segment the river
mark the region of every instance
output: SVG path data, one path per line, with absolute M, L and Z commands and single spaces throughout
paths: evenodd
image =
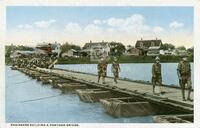
M 152 63 L 139 63 L 141 64 L 134 63 L 136 64 L 131 63 L 128 63 L 124 64 L 120 64 L 121 71 L 120 74 L 120 78 L 124 79 L 125 78 L 129 78 L 127 79 L 134 80 L 151 81 L 151 75 Z M 172 86 L 178 86 L 177 67 L 178 63 L 161 63 L 162 65 L 162 76 L 163 84 L 169 85 Z M 55 66 L 56 68 L 67 69 L 69 70 L 82 72 L 86 73 L 97 74 L 97 64 L 71 64 L 67 65 L 57 65 Z M 111 71 L 111 64 L 109 64 L 107 68 L 107 72 L 108 76 L 114 77 Z M 191 63 L 192 75 L 192 81 L 194 78 L 194 68 L 193 63 Z
M 42 83 L 35 80 L 16 70 L 11 70 L 9 66 L 6 66 L 6 98 L 6 122 L 9 123 L 149 123 L 153 122 L 152 116 L 146 116 L 126 118 L 115 118 L 105 113 L 103 108 L 100 103 L 86 103 L 79 101 L 79 97 L 75 94 L 64 94 L 60 95 L 61 91 L 57 89 L 53 89 L 50 85 L 42 85 Z M 50 97 L 51 96 L 55 96 L 50 98 L 40 100 L 32 101 L 30 100 L 38 99 L 46 97 Z M 96 65 L 91 66 L 94 68 Z M 82 65 L 84 67 L 87 65 Z M 88 70 L 83 69 L 86 71 Z

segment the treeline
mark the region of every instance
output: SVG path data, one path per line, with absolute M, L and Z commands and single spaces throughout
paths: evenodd
M 11 53 L 17 50 L 24 51 L 34 51 L 34 48 L 32 47 L 20 45 L 6 45 L 5 48 L 5 57 L 10 57 Z
M 122 54 L 126 51 L 126 47 L 120 42 L 116 42 L 112 41 L 113 42 L 109 42 L 111 47 L 110 48 L 110 56 L 118 56 L 119 58 L 119 62 L 122 63 L 150 63 L 154 62 L 154 56 L 126 56 Z M 10 56 L 13 51 L 20 50 L 25 50 L 32 51 L 35 49 L 32 47 L 20 45 L 6 45 L 5 48 L 5 58 L 6 64 L 9 64 L 11 62 L 10 57 Z M 91 62 L 89 57 L 77 58 L 70 58 L 70 57 L 66 59 L 64 58 L 60 58 L 58 62 L 58 63 L 63 64 L 70 64 L 87 63 L 98 63 L 96 62 Z M 161 48 L 161 49 L 166 50 L 170 49 L 173 50 L 173 49 L 186 50 L 190 53 L 193 53 L 189 55 L 189 61 L 192 62 L 193 62 L 193 55 L 194 49 L 193 47 L 191 48 L 186 49 L 184 46 L 176 47 L 172 44 L 168 43 L 164 43 Z M 84 47 L 82 48 L 78 45 L 70 44 L 67 42 L 61 45 L 61 54 L 71 49 L 77 50 L 78 51 L 84 49 Z M 176 62 L 180 61 L 180 57 L 176 56 L 160 56 L 161 60 L 161 62 Z M 131 47 L 130 45 L 127 47 Z
M 126 46 L 124 45 L 120 42 L 111 41 L 110 43 L 109 41 L 110 47 L 110 55 L 113 56 L 119 56 L 124 55 L 122 54 L 126 51 Z M 5 56 L 8 57 L 9 57 L 12 51 L 19 50 L 25 50 L 32 51 L 35 49 L 32 47 L 20 45 L 6 45 L 5 48 Z M 192 47 L 187 49 L 183 46 L 176 47 L 172 44 L 168 43 L 164 43 L 163 45 L 162 43 L 161 49 L 163 50 L 167 50 L 171 49 L 172 50 L 177 49 L 182 50 L 186 50 L 190 53 L 193 53 L 194 52 L 194 48 Z M 71 49 L 77 50 L 78 51 L 83 49 L 85 48 L 78 45 L 72 44 L 70 44 L 67 42 L 61 45 L 61 54 Z M 127 47 L 133 47 L 135 46 L 128 45 Z
M 5 48 L 5 63 L 7 64 L 11 64 L 11 60 L 10 56 L 12 53 L 13 52 L 17 50 L 24 51 L 34 51 L 34 48 L 32 47 L 20 45 L 6 45 Z

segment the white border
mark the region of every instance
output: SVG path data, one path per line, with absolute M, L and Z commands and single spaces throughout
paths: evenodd
M 195 68 L 194 72 L 195 76 L 194 74 L 194 100 L 195 98 L 194 107 L 194 120 L 197 126 L 200 127 L 200 113 L 199 115 L 200 111 L 200 93 L 198 93 L 200 89 L 199 82 L 200 84 L 200 77 L 199 79 L 200 73 L 200 58 L 199 60 L 200 54 L 200 2 L 199 0 L 195 2 L 194 15 L 194 36 L 193 40 L 194 46 L 194 70 Z
M 0 117 L 0 122 L 1 124 L 5 122 L 5 110 L 4 112 L 5 108 L 5 80 L 5 58 L 4 54 L 5 56 L 4 43 L 5 37 L 6 25 L 5 10 L 5 6 L 3 1 L 0 1 L 0 18 L 1 16 L 0 21 L 0 60 L 3 60 L 1 61 L 0 62 L 0 82 L 1 80 L 0 89 L 0 114 L 1 112 Z
M 96 127 L 100 128 L 111 127 L 122 128 L 120 127 L 126 128 L 130 127 L 139 128 L 199 128 L 200 126 L 200 120 L 199 122 L 200 116 L 200 97 L 199 95 L 200 87 L 198 84 L 200 81 L 199 77 L 200 75 L 199 59 L 200 53 L 199 49 L 200 47 L 200 35 L 200 0 L 133 0 L 95 0 L 84 0 L 84 2 L 80 0 L 67 0 L 45 0 L 41 1 L 37 0 L 28 0 L 30 1 L 22 0 L 0 0 L 0 40 L 1 38 L 0 49 L 1 53 L 0 54 L 0 59 L 4 61 L 0 61 L 1 67 L 1 71 L 0 80 L 2 83 L 0 87 L 0 95 L 1 95 L 0 99 L 1 103 L 0 108 L 0 114 L 1 112 L 0 120 L 1 124 L 0 128 L 9 127 L 10 125 L 5 123 L 5 110 L 4 112 L 5 106 L 4 108 L 5 102 L 5 67 L 4 46 L 6 21 L 6 6 L 193 6 L 194 8 L 194 35 L 193 42 L 195 50 L 194 65 L 194 74 L 195 72 L 194 79 L 194 96 L 195 100 L 194 105 L 194 123 L 190 124 L 169 124 L 137 123 L 133 124 L 133 123 L 124 124 L 116 123 L 111 124 L 103 123 L 80 123 L 80 126 L 86 128 L 92 128 Z M 36 127 L 39 128 L 41 127 Z

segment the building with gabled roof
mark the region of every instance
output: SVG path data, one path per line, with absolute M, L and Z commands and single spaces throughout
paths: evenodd
M 160 50 L 160 49 L 162 45 L 162 41 L 161 40 L 156 38 L 155 40 L 143 40 L 141 37 L 141 40 L 137 40 L 136 44 L 135 45 L 136 48 L 139 49 L 139 54 L 142 55 L 147 55 L 148 51 L 153 49 L 154 51 L 155 52 L 159 50 Z
M 46 54 L 48 51 L 49 44 L 50 44 L 52 49 L 52 53 L 57 55 L 57 57 L 59 57 L 61 52 L 61 45 L 58 43 L 57 42 L 53 43 L 48 43 L 42 42 L 44 43 L 40 43 L 36 45 L 36 50 L 39 51 L 44 51 Z

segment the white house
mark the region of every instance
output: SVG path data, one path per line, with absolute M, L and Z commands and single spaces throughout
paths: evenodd
M 169 50 L 160 50 L 160 55 L 169 55 L 167 56 L 172 55 L 176 55 L 175 50 L 167 49 Z
M 87 52 L 91 59 L 95 60 L 100 58 L 101 57 L 107 57 L 109 55 L 110 51 L 110 44 L 107 42 L 101 41 L 103 42 L 94 42 L 90 41 L 90 43 L 86 43 L 84 46 L 82 51 Z
M 59 57 L 61 53 L 61 45 L 58 43 L 56 41 L 54 45 L 53 43 L 53 47 L 52 45 L 53 49 L 52 52 L 55 53 L 57 53 L 57 57 Z

